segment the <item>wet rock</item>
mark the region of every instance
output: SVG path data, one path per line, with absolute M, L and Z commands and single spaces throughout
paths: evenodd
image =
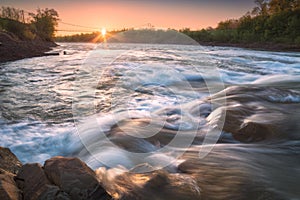
M 8 172 L 2 171 L 2 172 L 0 175 L 0 199 L 3 200 L 17 200 L 21 199 L 21 195 L 20 191 L 17 186 L 14 180 L 14 174 L 12 174 Z
M 232 134 L 233 138 L 241 142 L 249 143 L 253 142 L 268 141 L 283 140 L 287 138 L 292 139 L 299 139 L 299 131 L 300 127 L 298 121 L 299 113 L 294 110 L 299 110 L 300 105 L 292 102 L 288 98 L 285 102 L 286 98 L 295 95 L 289 91 L 273 88 L 266 88 L 248 87 L 232 86 L 210 97 L 209 102 L 214 103 L 217 108 L 207 117 L 207 120 L 211 126 Z
M 26 200 L 49 199 L 70 199 L 67 194 L 61 191 L 60 190 L 58 186 L 52 185 L 50 181 L 48 180 L 46 175 L 40 164 L 35 163 L 33 164 L 27 164 L 22 167 L 18 174 L 16 178 L 16 181 L 20 189 L 23 190 L 23 199 Z
M 59 189 L 57 186 L 48 186 L 48 189 L 39 196 L 39 200 L 70 200 L 70 196 L 66 193 L 60 190 Z
M 21 162 L 18 159 L 10 150 L 11 149 L 0 147 L 0 171 L 6 171 L 11 173 L 15 175 L 22 166 Z
M 111 177 L 107 177 L 108 190 L 116 199 L 129 200 L 141 200 L 164 199 L 174 199 L 178 200 L 195 199 L 200 199 L 200 189 L 192 178 L 187 175 L 174 173 L 176 174 L 169 173 L 164 170 L 159 170 L 146 173 L 137 173 L 125 172 L 118 175 L 113 178 Z M 109 172 L 104 170 L 103 172 L 97 171 L 102 178 L 106 176 L 110 176 Z M 100 174 L 104 172 L 106 174 Z
M 195 181 L 190 177 L 182 174 L 171 174 L 161 170 L 162 171 L 155 171 L 150 178 L 143 187 L 142 191 L 140 191 L 142 195 L 146 190 L 149 193 L 146 198 L 144 197 L 141 199 L 175 199 L 179 200 L 192 199 L 200 199 L 200 189 L 197 185 Z M 161 192 L 156 192 L 159 191 Z
M 46 161 L 44 166 L 45 172 L 50 181 L 56 185 L 62 190 L 70 194 L 71 198 L 75 200 L 82 199 L 96 199 L 100 200 L 105 199 L 111 199 L 111 198 L 102 187 L 97 180 L 95 172 L 91 169 L 83 162 L 77 158 L 73 158 L 55 157 Z

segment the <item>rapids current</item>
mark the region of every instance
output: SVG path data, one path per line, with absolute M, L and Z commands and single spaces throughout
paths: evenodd
M 38 57 L 0 64 L 0 145 L 10 148 L 23 162 L 43 162 L 50 157 L 58 155 L 79 157 L 95 170 L 107 190 L 116 198 L 130 199 L 134 197 L 140 199 L 245 199 L 299 199 L 300 170 L 300 126 L 298 121 L 300 114 L 300 53 L 256 51 L 229 47 L 204 47 L 195 45 L 113 44 L 100 44 L 62 43 L 55 51 L 65 50 L 68 54 L 55 57 Z

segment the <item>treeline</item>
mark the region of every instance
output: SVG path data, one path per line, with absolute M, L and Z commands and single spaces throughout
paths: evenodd
M 63 36 L 59 36 L 55 37 L 55 41 L 58 42 L 102 42 L 103 40 L 103 38 L 98 36 L 102 34 L 99 32 L 94 32 L 92 33 L 84 33 L 71 35 Z
M 178 36 L 177 31 L 169 29 L 167 30 L 143 29 L 137 29 L 129 28 L 131 29 L 126 29 L 110 31 L 104 36 L 99 32 L 88 33 L 84 34 L 83 33 L 79 34 L 64 36 L 59 36 L 55 37 L 55 42 L 94 42 L 92 43 L 103 42 L 105 38 L 105 40 L 112 43 L 134 43 L 157 44 L 168 44 L 185 43 L 182 41 L 180 41 L 180 38 L 175 37 Z
M 89 33 L 85 33 L 70 35 L 60 36 L 56 36 L 55 39 L 56 42 L 95 42 L 93 43 L 103 42 L 103 38 L 101 33 L 98 30 L 97 32 Z M 130 29 L 124 29 L 120 30 L 115 30 L 107 32 L 107 37 L 109 37 L 117 33 L 128 31 Z
M 58 13 L 53 9 L 37 9 L 36 13 L 28 13 L 23 10 L 10 7 L 5 7 L 3 6 L 0 10 L 0 31 L 5 31 L 15 34 L 19 39 L 26 40 L 33 40 L 38 38 L 47 41 L 52 41 L 53 39 L 58 20 Z
M 250 44 L 267 45 L 274 45 L 293 46 L 294 49 L 299 49 L 300 43 L 300 0 L 255 0 L 256 6 L 250 11 L 238 19 L 230 19 L 219 22 L 217 28 L 209 28 L 193 31 L 188 28 L 179 31 L 189 36 L 200 43 L 207 44 L 236 45 L 241 44 L 241 46 Z M 103 38 L 98 36 L 101 34 L 98 31 L 93 33 L 81 34 L 57 37 L 54 39 L 58 42 L 102 42 Z M 116 33 L 127 31 L 130 31 L 130 28 L 121 30 L 109 32 L 107 37 Z
M 300 0 L 254 0 L 257 6 L 240 18 L 238 19 L 230 19 L 219 23 L 216 29 L 210 28 L 204 29 L 197 31 L 193 31 L 186 29 L 180 30 L 200 43 L 212 42 L 221 43 L 275 43 L 300 45 Z

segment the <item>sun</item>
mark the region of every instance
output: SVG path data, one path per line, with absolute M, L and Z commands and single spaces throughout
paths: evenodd
M 106 34 L 106 29 L 104 28 L 102 28 L 101 33 L 104 38 Z

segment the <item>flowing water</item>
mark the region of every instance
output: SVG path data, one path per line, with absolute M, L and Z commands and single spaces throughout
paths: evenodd
M 66 51 L 67 55 L 31 58 L 0 64 L 0 145 L 10 148 L 23 163 L 32 162 L 43 163 L 46 159 L 58 155 L 79 157 L 96 171 L 105 188 L 116 198 L 133 199 L 300 199 L 299 185 L 300 181 L 300 126 L 298 121 L 300 114 L 300 53 L 256 51 L 227 47 L 204 47 L 196 45 L 138 44 L 111 43 L 101 44 L 61 43 L 54 51 Z

